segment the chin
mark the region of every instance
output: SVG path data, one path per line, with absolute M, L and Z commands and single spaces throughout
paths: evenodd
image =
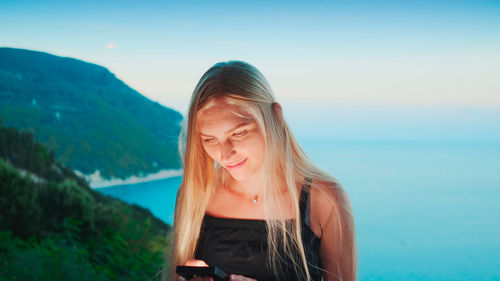
M 232 174 L 230 171 L 229 173 L 233 179 L 237 181 L 241 181 L 245 180 L 246 177 L 243 176 L 238 174 Z
M 243 181 L 248 178 L 246 174 L 239 172 L 232 173 L 231 171 L 227 170 L 226 170 L 229 175 L 231 175 L 232 178 L 237 181 Z

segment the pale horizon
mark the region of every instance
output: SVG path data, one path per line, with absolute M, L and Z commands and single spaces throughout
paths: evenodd
M 0 46 L 29 49 L 78 59 L 106 67 L 128 85 L 150 99 L 185 115 L 191 94 L 199 78 L 211 66 L 219 61 L 244 60 L 256 66 L 268 79 L 278 100 L 290 114 L 290 123 L 305 135 L 310 135 L 306 123 L 317 123 L 319 127 L 334 124 L 344 134 L 355 136 L 353 126 L 368 133 L 375 125 L 388 136 L 393 128 L 399 128 L 395 135 L 406 134 L 408 138 L 423 136 L 428 128 L 429 136 L 444 133 L 447 137 L 500 139 L 494 126 L 500 119 L 500 3 L 488 1 L 421 1 L 417 2 L 369 1 L 346 2 L 340 1 L 277 2 L 269 3 L 265 1 L 241 2 L 222 1 L 218 3 L 162 1 L 137 2 L 133 1 L 87 1 L 83 2 L 45 1 L 4 1 L 0 6 Z M 292 110 L 300 111 L 313 121 L 302 122 Z M 319 112 L 327 113 L 329 118 L 320 117 Z

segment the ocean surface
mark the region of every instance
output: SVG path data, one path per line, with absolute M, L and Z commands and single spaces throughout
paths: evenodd
M 347 191 L 351 200 L 355 218 L 360 280 L 500 280 L 500 142 L 478 142 L 342 141 L 305 141 L 300 142 L 309 156 L 318 166 L 338 179 Z M 100 192 L 149 208 L 157 217 L 172 224 L 176 192 L 181 181 L 179 177 L 137 184 L 99 188 Z

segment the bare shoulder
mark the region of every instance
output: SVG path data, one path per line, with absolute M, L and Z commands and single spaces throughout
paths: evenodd
M 312 203 L 316 203 L 319 208 L 324 208 L 332 205 L 333 204 L 343 204 L 349 201 L 346 193 L 343 187 L 339 184 L 335 182 L 327 182 L 319 180 L 313 180 L 311 191 L 311 196 L 314 198 Z
M 311 207 L 311 228 L 320 239 L 324 231 L 330 222 L 333 214 L 337 213 L 346 208 L 350 208 L 349 200 L 344 189 L 340 184 L 333 182 L 328 182 L 317 180 L 313 180 L 310 193 Z

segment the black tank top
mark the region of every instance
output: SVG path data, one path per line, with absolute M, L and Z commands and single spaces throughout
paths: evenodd
M 291 261 L 280 252 L 281 257 L 280 264 L 283 272 L 275 276 L 268 266 L 267 243 L 267 230 L 265 220 L 224 218 L 216 217 L 205 214 L 202 225 L 195 255 L 196 259 L 204 260 L 207 264 L 219 267 L 228 274 L 237 274 L 253 278 L 259 281 L 272 281 L 279 280 L 284 281 L 303 280 L 306 278 L 300 278 L 294 269 Z M 310 200 L 309 196 L 310 186 L 304 185 L 301 192 L 300 203 L 301 222 L 303 243 L 309 270 L 312 280 L 321 280 L 320 240 L 310 228 Z M 286 223 L 292 223 L 294 219 L 289 219 Z

